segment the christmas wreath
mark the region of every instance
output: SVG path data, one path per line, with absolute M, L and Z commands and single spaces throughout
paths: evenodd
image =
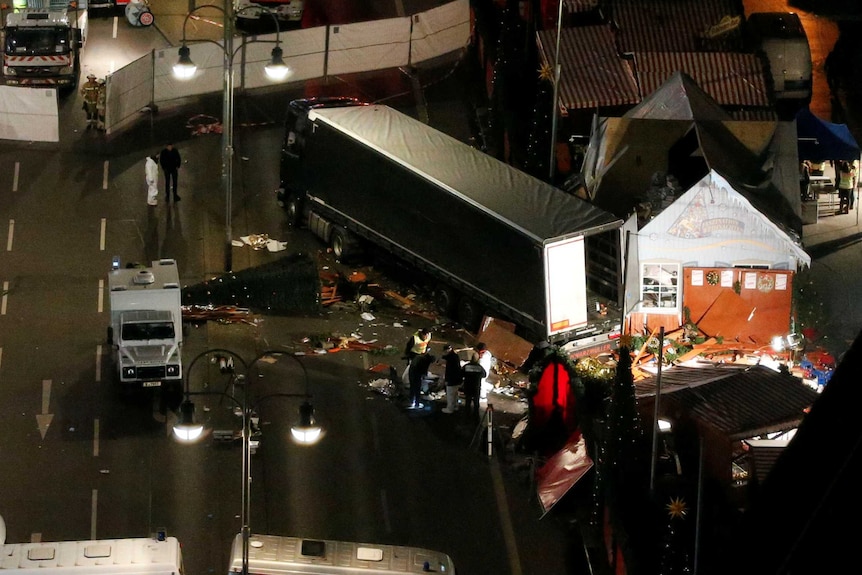
M 714 270 L 707 272 L 706 279 L 708 284 L 713 286 L 718 285 L 720 280 L 720 276 L 718 272 Z

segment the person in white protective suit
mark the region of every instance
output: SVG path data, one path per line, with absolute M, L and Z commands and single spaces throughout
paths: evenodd
M 147 156 L 145 167 L 145 176 L 147 187 L 147 204 L 151 206 L 156 206 L 158 203 L 158 196 L 159 192 L 157 187 L 158 175 L 158 168 L 157 155 L 153 155 L 148 157 Z

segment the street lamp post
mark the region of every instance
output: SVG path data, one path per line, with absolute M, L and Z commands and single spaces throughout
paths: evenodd
M 314 410 L 309 400 L 309 377 L 304 364 L 296 355 L 274 350 L 263 352 L 250 362 L 246 362 L 237 354 L 227 349 L 210 349 L 201 353 L 193 359 L 186 371 L 184 399 L 180 407 L 180 417 L 173 429 L 175 439 L 184 443 L 196 442 L 204 436 L 204 425 L 194 421 L 194 404 L 190 397 L 207 395 L 224 397 L 230 400 L 241 410 L 242 422 L 242 468 L 243 482 L 242 486 L 241 531 L 243 544 L 242 557 L 242 575 L 248 575 L 249 564 L 251 493 L 251 453 L 252 421 L 258 405 L 264 401 L 276 397 L 304 399 L 299 410 L 298 423 L 290 428 L 293 441 L 301 445 L 310 445 L 316 443 L 322 436 L 322 429 L 315 423 Z M 259 397 L 253 404 L 250 400 L 250 389 L 251 381 L 248 377 L 249 372 L 263 357 L 284 356 L 291 357 L 301 366 L 305 380 L 305 391 L 301 393 L 272 393 Z M 227 392 L 190 390 L 190 376 L 193 367 L 200 358 L 211 355 L 224 361 L 228 356 L 232 361 L 221 371 L 231 374 L 234 384 L 243 388 L 241 401 Z M 232 364 L 234 359 L 238 361 L 244 373 L 236 374 Z
M 210 8 L 223 12 L 224 18 L 224 35 L 222 44 L 209 40 L 205 40 L 221 47 L 224 53 L 223 70 L 223 95 L 222 162 L 221 183 L 225 196 L 225 216 L 226 238 L 224 272 L 232 272 L 232 216 L 234 99 L 233 61 L 236 54 L 233 45 L 234 34 L 233 23 L 235 15 L 232 0 L 224 0 L 224 7 L 210 4 L 200 6 L 188 12 L 183 23 L 183 35 L 177 64 L 173 67 L 174 75 L 179 79 L 188 79 L 194 76 L 196 69 L 190 58 L 190 50 L 186 43 L 186 24 L 193 13 L 199 9 Z M 271 79 L 278 81 L 284 80 L 290 71 L 282 59 L 283 52 L 280 46 L 280 32 L 277 18 L 272 11 L 255 6 L 246 6 L 239 11 L 249 9 L 262 10 L 273 18 L 276 28 L 275 46 L 272 51 L 272 58 L 265 68 L 266 75 Z M 266 42 L 255 39 L 250 42 Z

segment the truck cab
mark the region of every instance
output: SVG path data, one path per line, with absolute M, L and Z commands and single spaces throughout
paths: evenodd
M 80 69 L 80 54 L 84 41 L 83 29 L 76 24 L 76 12 L 70 14 L 69 10 L 33 9 L 19 9 L 6 16 L 3 32 L 3 75 L 7 85 L 58 86 L 72 88 L 76 87 Z

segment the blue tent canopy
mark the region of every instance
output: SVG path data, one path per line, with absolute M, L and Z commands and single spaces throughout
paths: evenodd
M 800 160 L 822 161 L 827 160 L 846 160 L 851 161 L 858 160 L 860 156 L 860 148 L 845 124 L 834 124 L 820 119 L 810 112 L 809 108 L 803 108 L 796 114 L 798 146 L 798 154 Z

